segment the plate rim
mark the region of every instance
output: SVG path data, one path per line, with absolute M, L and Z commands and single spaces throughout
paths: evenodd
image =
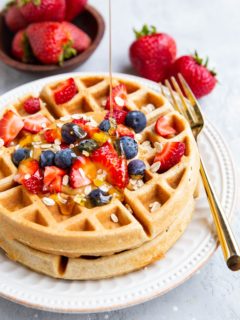
M 135 298 L 137 299 L 132 298 L 131 301 L 125 302 L 120 301 L 116 304 L 111 306 L 105 306 L 96 308 L 72 307 L 73 306 L 67 308 L 63 307 L 59 308 L 59 306 L 53 307 L 48 307 L 40 303 L 29 302 L 25 300 L 3 292 L 2 288 L 0 288 L 0 296 L 3 298 L 18 304 L 28 307 L 51 312 L 62 313 L 73 313 L 77 314 L 84 313 L 98 313 L 126 308 L 146 302 L 161 296 L 172 290 L 191 278 L 197 271 L 205 265 L 216 251 L 219 245 L 218 241 L 215 241 L 214 247 L 209 249 L 200 260 L 196 264 L 187 275 L 183 274 L 182 278 L 175 280 L 169 287 L 162 289 L 154 290 L 149 293 L 145 294 L 141 297 Z M 237 199 L 237 185 L 238 187 L 236 169 L 231 152 L 228 147 L 223 136 L 213 124 L 206 119 L 206 130 L 214 132 L 218 137 L 223 145 L 224 150 L 226 151 L 226 155 L 231 166 L 232 179 L 233 179 L 232 183 L 234 188 L 234 193 L 229 211 L 229 218 L 232 219 Z M 21 88 L 29 85 L 34 86 L 37 82 L 48 81 L 52 81 L 70 76 L 99 75 L 109 75 L 105 72 L 69 72 L 39 79 L 26 83 L 8 91 L 0 96 L 3 100 L 5 96 L 9 95 L 16 90 L 21 90 Z M 114 73 L 112 76 L 135 80 L 152 88 L 158 85 L 154 82 L 137 76 L 121 73 Z

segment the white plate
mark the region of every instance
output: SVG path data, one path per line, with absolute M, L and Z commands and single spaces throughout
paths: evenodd
M 15 302 L 36 308 L 58 312 L 97 312 L 123 308 L 143 302 L 165 293 L 187 280 L 208 260 L 215 250 L 217 245 L 210 212 L 205 194 L 201 192 L 194 217 L 189 227 L 182 237 L 168 253 L 164 259 L 140 271 L 134 272 L 127 275 L 107 280 L 85 282 L 57 280 L 33 272 L 19 264 L 12 262 L 0 252 L 0 295 Z M 232 213 L 236 196 L 236 178 L 231 157 L 223 139 L 212 125 L 208 121 L 199 143 L 201 153 L 206 162 L 209 173 L 226 213 L 230 217 Z M 15 89 L 2 96 L 0 102 L 1 106 L 7 106 L 23 95 L 29 93 L 38 93 L 44 84 L 59 79 L 80 74 L 72 73 L 71 74 L 54 76 L 29 83 Z M 127 77 L 143 83 L 155 90 L 159 91 L 158 84 L 140 78 L 119 74 L 115 74 L 123 77 Z

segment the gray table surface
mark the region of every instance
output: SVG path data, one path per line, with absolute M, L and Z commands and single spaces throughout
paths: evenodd
M 113 71 L 135 74 L 130 66 L 128 58 L 128 48 L 133 38 L 132 27 L 140 27 L 144 23 L 155 24 L 160 31 L 168 32 L 176 39 L 178 46 L 178 55 L 192 52 L 195 48 L 203 55 L 209 55 L 218 72 L 219 83 L 216 90 L 210 95 L 202 100 L 202 104 L 204 111 L 208 117 L 218 128 L 227 142 L 239 171 L 240 167 L 240 51 L 240 25 L 239 20 L 240 4 L 239 0 L 205 0 L 197 1 L 183 0 L 179 1 L 175 0 L 162 1 L 158 0 L 113 0 Z M 188 281 L 179 287 L 162 297 L 138 306 L 118 311 L 100 314 L 72 315 L 55 314 L 26 308 L 0 298 L 0 318 L 4 320 L 41 319 L 41 320 L 110 319 L 115 320 L 119 319 L 134 320 L 150 319 L 155 320 L 174 319 L 189 320 L 235 320 L 240 319 L 240 280 L 239 273 L 231 273 L 225 266 L 219 249 L 204 268 Z M 23 74 L 0 64 L 0 94 L 21 84 L 37 79 L 38 75 Z M 108 67 L 107 52 L 107 33 L 102 43 L 90 59 L 83 65 L 76 71 L 107 71 Z M 107 17 L 107 0 L 89 0 L 95 6 Z M 236 208 L 236 213 L 234 221 L 234 228 L 240 242 L 240 210 Z M 4 4 L 5 0 L 0 0 L 0 6 Z

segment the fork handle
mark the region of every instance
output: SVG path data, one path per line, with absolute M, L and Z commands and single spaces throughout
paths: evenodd
M 203 161 L 200 158 L 200 172 L 209 203 L 212 214 L 215 224 L 218 236 L 226 263 L 230 270 L 234 271 L 240 270 L 240 251 L 227 218 L 222 207 L 214 190 L 211 183 L 206 171 Z

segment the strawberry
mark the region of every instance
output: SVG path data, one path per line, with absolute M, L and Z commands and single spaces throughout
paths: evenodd
M 155 127 L 155 132 L 159 135 L 163 137 L 166 137 L 177 134 L 176 133 L 176 131 L 169 123 L 169 121 L 167 117 L 165 116 L 160 116 L 156 122 Z
M 42 177 L 32 176 L 28 179 L 24 179 L 23 182 L 24 187 L 30 192 L 34 194 L 38 194 L 38 193 L 42 192 L 43 188 L 43 179 Z
M 34 23 L 28 26 L 26 30 L 26 33 L 35 56 L 41 63 L 46 64 L 62 64 L 65 59 L 69 59 L 77 53 L 75 49 L 72 48 L 72 42 L 69 33 L 66 32 L 61 23 L 55 22 L 41 22 L 39 23 Z
M 41 180 L 42 176 L 38 161 L 31 158 L 29 158 L 20 162 L 20 164 L 18 168 L 18 171 L 14 178 L 14 181 L 19 182 L 17 183 L 23 184 L 25 180 L 27 180 L 34 176 L 36 179 Z
M 132 44 L 129 51 L 130 57 L 131 62 L 133 66 L 140 75 L 146 78 L 157 82 L 162 81 L 166 78 L 169 68 L 175 59 L 176 57 L 176 43 L 174 39 L 168 35 L 164 33 L 158 33 L 155 27 L 152 26 L 150 31 L 147 25 L 144 25 L 140 32 L 135 31 L 136 37 L 137 38 Z
M 83 119 L 74 119 L 72 122 L 78 125 L 86 132 L 87 132 L 87 136 L 90 138 L 92 138 L 94 134 L 100 132 L 99 128 L 97 127 L 95 127 L 89 124 L 89 122 Z
M 126 114 L 127 116 L 127 111 L 123 110 L 114 109 L 113 112 L 113 118 L 116 120 L 117 124 L 123 124 L 125 122 Z M 109 119 L 110 115 L 110 111 L 106 114 L 105 119 Z
M 170 74 L 171 75 L 176 77 L 178 73 L 181 73 L 197 98 L 200 98 L 210 93 L 214 88 L 217 82 L 216 75 L 215 71 L 208 69 L 208 57 L 204 64 L 203 60 L 198 56 L 197 52 L 192 56 L 187 55 L 179 58 L 175 61 L 171 69 Z
M 20 11 L 24 18 L 28 23 L 38 22 L 49 21 L 63 21 L 65 16 L 66 3 L 65 0 L 17 0 Z
M 78 188 L 91 184 L 91 179 L 94 179 L 96 175 L 96 168 L 94 164 L 89 160 L 89 158 L 83 156 L 79 156 L 76 160 L 72 166 L 70 173 L 70 186 L 75 189 Z
M 160 162 L 160 168 L 158 172 L 162 173 L 168 170 L 175 165 L 180 162 L 181 159 L 185 152 L 185 144 L 181 142 L 168 142 L 166 143 L 165 143 L 163 148 L 162 151 L 156 154 L 153 162 Z
M 87 0 L 67 0 L 66 3 L 66 11 L 65 20 L 70 21 L 71 21 L 84 10 L 84 8 L 87 2 Z
M 69 101 L 76 95 L 78 91 L 77 87 L 73 78 L 69 78 L 57 86 L 57 88 L 53 91 L 54 97 L 56 104 L 63 104 Z
M 33 54 L 27 37 L 26 34 L 25 30 L 19 30 L 15 35 L 12 42 L 12 55 L 17 59 L 23 62 L 28 63 L 33 61 Z
M 16 2 L 14 1 L 8 4 L 5 11 L 5 20 L 6 24 L 8 27 L 12 32 L 16 32 L 20 30 L 25 28 L 27 25 L 27 23 L 25 19 L 21 13 L 20 10 L 16 4 Z
M 93 162 L 101 168 L 107 171 L 108 175 L 107 176 L 107 180 L 113 185 L 121 189 L 125 188 L 128 184 L 129 181 L 127 165 L 127 161 L 124 157 L 119 157 L 117 152 L 114 148 L 112 144 L 109 142 L 105 142 L 101 147 L 94 151 L 90 157 Z
M 53 142 L 57 139 L 60 139 L 61 137 L 59 130 L 55 129 L 57 128 L 53 128 L 51 129 L 45 130 L 43 134 L 44 138 L 47 141 L 45 142 L 51 143 L 55 143 Z M 67 147 L 69 147 L 68 144 Z
M 85 32 L 75 25 L 69 22 L 62 22 L 62 25 L 69 34 L 69 38 L 72 42 L 72 47 L 78 51 L 76 52 L 81 52 L 85 50 L 89 47 L 91 43 L 91 39 L 90 38 Z
M 24 129 L 32 133 L 37 133 L 41 131 L 49 125 L 50 125 L 50 121 L 46 117 L 41 114 L 35 114 L 37 115 L 30 116 L 26 118 L 25 117 L 24 124 Z
M 116 109 L 121 110 L 126 106 L 127 96 L 127 89 L 125 85 L 124 84 L 120 84 L 116 86 L 115 86 L 112 91 L 112 99 L 113 109 Z M 110 97 L 108 97 L 105 108 L 109 110 L 110 110 Z
M 118 137 L 120 137 L 127 136 L 133 138 L 134 138 L 134 132 L 130 129 L 122 124 L 120 124 L 117 126 L 116 133 Z
M 40 109 L 40 99 L 38 98 L 31 97 L 29 98 L 28 99 L 24 101 L 23 106 L 25 110 L 28 114 L 33 114 L 39 111 Z
M 7 145 L 16 138 L 19 133 L 22 129 L 24 125 L 23 121 L 20 116 L 19 116 L 12 111 L 13 110 L 9 110 L 5 112 L 1 120 L 0 121 L 0 138 L 3 139 L 4 143 L 4 145 Z
M 43 190 L 45 192 L 56 193 L 61 192 L 62 188 L 62 180 L 63 176 L 67 173 L 65 171 L 55 166 L 47 166 L 46 168 L 45 166 L 43 185 L 44 183 Z

